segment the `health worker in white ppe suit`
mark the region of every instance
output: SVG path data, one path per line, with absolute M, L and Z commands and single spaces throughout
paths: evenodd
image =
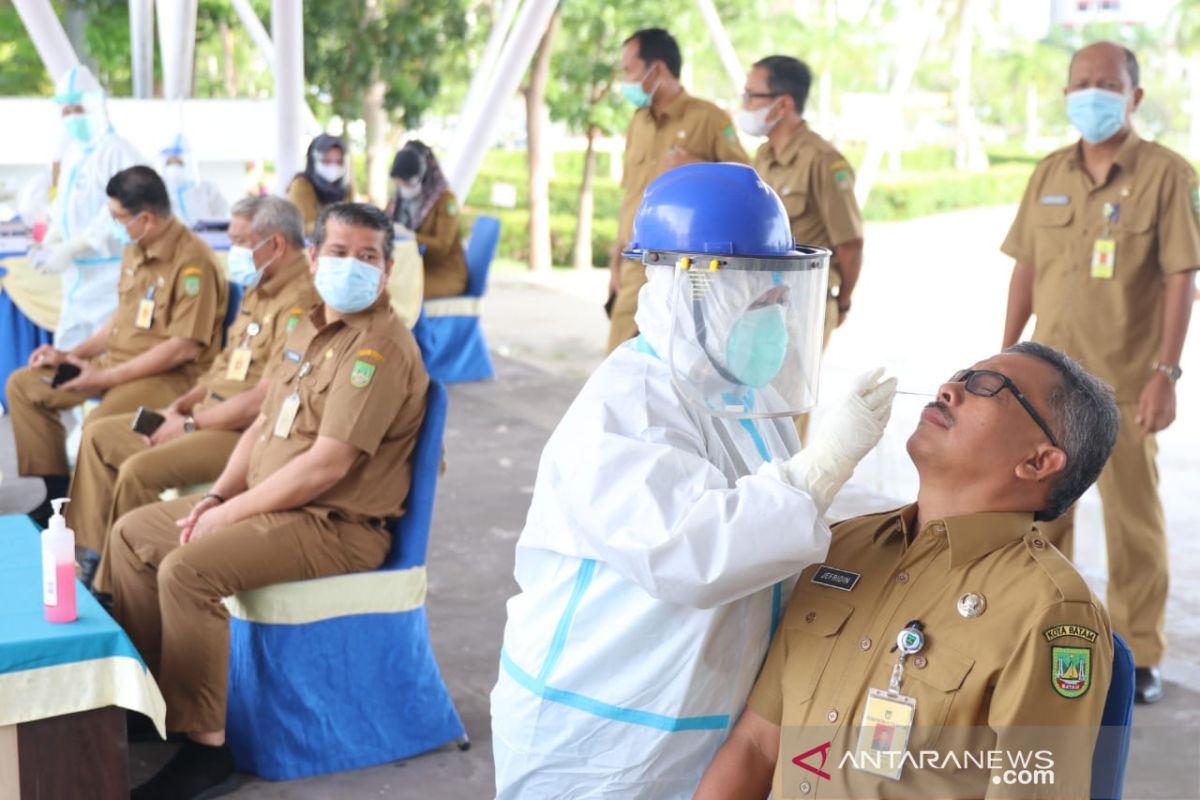
M 191 228 L 201 221 L 221 221 L 229 219 L 229 204 L 213 182 L 200 177 L 199 166 L 185 137 L 178 133 L 166 147 L 160 151 L 160 172 L 168 191 L 173 211 L 185 225 Z
M 144 162 L 137 150 L 114 132 L 108 118 L 104 92 L 87 67 L 74 66 L 58 79 L 53 101 L 61 107 L 64 127 L 74 141 L 64 152 L 55 198 L 51 208 L 47 234 L 43 243 L 30 254 L 35 270 L 62 275 L 62 305 L 55 333 L 55 347 L 66 351 L 83 341 L 107 322 L 116 306 L 122 242 L 117 238 L 105 191 L 109 179 L 119 171 Z
M 527 523 L 517 544 L 515 574 L 521 592 L 510 600 L 498 681 L 490 697 L 499 800 L 549 798 L 690 798 L 709 762 L 742 710 L 797 572 L 824 558 L 831 535 L 822 515 L 859 460 L 879 441 L 890 412 L 895 380 L 880 382 L 881 370 L 863 376 L 802 453 L 791 418 L 815 404 L 827 281 L 828 250 L 794 245 L 783 203 L 749 166 L 699 163 L 672 170 L 649 185 L 635 220 L 629 256 L 646 263 L 649 280 L 638 298 L 639 337 L 622 345 L 592 374 L 543 451 Z

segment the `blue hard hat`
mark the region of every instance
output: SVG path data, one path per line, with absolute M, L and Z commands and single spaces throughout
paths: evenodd
M 623 255 L 640 261 L 646 253 L 657 251 L 735 256 L 755 258 L 793 257 L 801 254 L 796 249 L 787 212 L 777 194 L 763 182 L 752 167 L 735 163 L 701 163 L 682 166 L 663 174 L 648 186 L 634 220 L 631 241 Z

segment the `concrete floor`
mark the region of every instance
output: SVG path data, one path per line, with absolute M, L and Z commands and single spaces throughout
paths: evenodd
M 496 381 L 452 387 L 447 439 L 447 471 L 439 487 L 429 562 L 430 587 L 428 605 L 433 640 L 443 674 L 475 745 L 465 754 L 452 746 L 399 763 L 293 782 L 273 783 L 249 777 L 233 798 L 426 798 L 452 800 L 490 796 L 493 787 L 487 696 L 495 679 L 505 600 L 516 590 L 511 576 L 513 547 L 522 527 L 542 446 L 581 383 L 603 356 L 606 326 L 600 307 L 606 282 L 603 274 L 556 273 L 545 277 L 503 271 L 493 278 L 484 324 L 497 361 Z M 866 270 L 850 322 L 836 333 L 826 358 L 822 398 L 835 398 L 849 378 L 872 365 L 885 364 L 901 378 L 901 388 L 930 392 L 948 373 L 994 352 L 999 339 L 1009 264 L 994 250 L 1012 217 L 1010 208 L 955 213 L 901 224 L 869 226 Z M 1180 420 L 1160 438 L 1160 468 L 1171 539 L 1173 581 L 1168 617 L 1171 651 L 1164 665 L 1169 699 L 1156 706 L 1137 708 L 1125 797 L 1151 800 L 1200 799 L 1200 541 L 1187 535 L 1200 524 L 1200 504 L 1191 485 L 1200 473 L 1200 379 L 1180 381 Z M 916 479 L 902 447 L 923 401 L 900 398 L 884 441 L 859 468 L 852 487 L 833 509 L 842 516 L 878 509 L 888 498 L 912 498 Z M 1085 496 L 1077 524 L 1080 567 L 1102 597 L 1106 572 L 1098 498 Z M 0 514 L 26 509 L 40 501 L 40 487 L 15 479 L 8 419 L 0 419 L 0 471 L 9 476 L 0 485 Z M 134 782 L 146 778 L 173 751 L 169 745 L 137 745 L 132 748 Z M 1193 345 L 1184 355 L 1185 374 L 1200 377 L 1200 350 Z

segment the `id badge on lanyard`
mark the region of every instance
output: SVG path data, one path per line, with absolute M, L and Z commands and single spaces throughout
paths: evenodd
M 1120 204 L 1105 203 L 1103 207 L 1104 227 L 1103 235 L 1095 240 L 1092 255 L 1090 274 L 1093 279 L 1109 280 L 1113 279 L 1115 272 L 1116 243 L 1111 234 L 1111 224 L 1117 220 Z
M 139 303 L 135 319 L 135 327 L 142 330 L 148 330 L 152 327 L 155 308 L 155 302 L 154 298 L 156 289 L 155 285 L 151 285 L 143 299 Z
M 301 400 L 298 389 L 290 394 L 282 403 L 274 426 L 273 433 L 274 437 L 288 439 L 301 405 Z M 312 371 L 312 364 L 306 360 L 301 366 L 298 375 L 297 384 Z
M 899 780 L 903 770 L 905 756 L 917 708 L 917 699 L 900 693 L 906 657 L 921 651 L 925 641 L 920 622 L 915 620 L 906 625 L 897 638 L 898 659 L 893 669 L 887 690 L 869 689 L 859 732 L 854 763 L 859 770 L 893 780 Z

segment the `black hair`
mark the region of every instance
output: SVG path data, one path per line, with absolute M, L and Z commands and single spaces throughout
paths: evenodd
M 333 204 L 322 210 L 317 219 L 312 241 L 315 249 L 319 252 L 325 240 L 328 221 L 334 219 L 346 225 L 374 230 L 384 234 L 383 253 L 385 261 L 391 259 L 393 251 L 393 222 L 381 209 L 366 203 L 349 202 Z
M 161 177 L 151 168 L 139 165 L 128 168 L 114 174 L 107 183 L 105 190 L 107 196 L 117 200 L 130 215 L 136 215 L 148 210 L 161 218 L 171 218 L 172 212 L 168 191 Z
M 648 67 L 655 61 L 661 61 L 675 78 L 679 78 L 681 73 L 682 61 L 681 51 L 675 38 L 665 29 L 657 28 L 648 28 L 639 30 L 626 39 L 624 45 L 635 41 L 638 46 L 638 56 Z
M 768 89 L 772 93 L 791 96 L 794 102 L 796 113 L 802 116 L 812 83 L 812 74 L 810 68 L 801 60 L 789 56 L 775 55 L 758 60 L 753 66 L 764 70 L 767 74 Z

